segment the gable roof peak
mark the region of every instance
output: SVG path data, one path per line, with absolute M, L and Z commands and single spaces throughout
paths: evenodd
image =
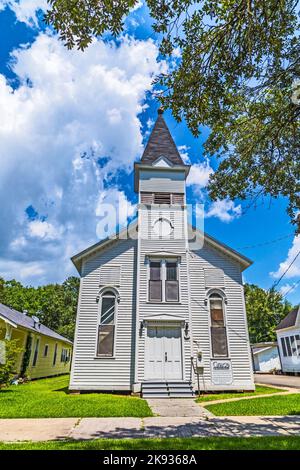
M 173 165 L 185 165 L 180 155 L 166 123 L 163 116 L 164 108 L 159 108 L 157 112 L 158 114 L 157 118 L 147 143 L 140 162 L 150 165 L 154 162 L 160 157 L 164 157 L 168 159 Z

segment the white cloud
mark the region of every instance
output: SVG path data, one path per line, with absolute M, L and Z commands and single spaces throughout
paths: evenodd
M 94 41 L 84 53 L 76 50 L 68 51 L 55 36 L 40 34 L 30 46 L 21 48 L 13 53 L 12 67 L 20 82 L 20 86 L 14 91 L 0 74 L 0 107 L 7 112 L 0 114 L 0 199 L 5 202 L 1 209 L 0 240 L 0 275 L 11 277 L 21 277 L 25 281 L 38 283 L 61 280 L 74 271 L 69 259 L 73 254 L 97 241 L 99 201 L 103 194 L 103 201 L 120 201 L 123 208 L 121 223 L 125 223 L 125 213 L 126 195 L 110 182 L 122 171 L 131 172 L 134 160 L 142 153 L 141 125 L 137 115 L 145 110 L 143 103 L 147 91 L 151 90 L 153 75 L 159 72 L 163 66 L 157 64 L 158 49 L 152 41 L 139 41 L 123 38 L 118 47 L 108 42 Z M 31 205 L 36 213 L 34 217 L 27 216 L 25 209 Z M 129 216 L 134 210 L 134 205 L 129 204 Z
M 225 199 L 223 200 L 218 200 L 213 202 L 206 213 L 206 217 L 215 217 L 219 218 L 223 222 L 230 222 L 234 219 L 239 217 L 241 214 L 241 206 L 239 205 L 236 206 L 233 201 Z
M 287 257 L 286 257 L 285 261 L 281 262 L 277 271 L 275 272 L 271 272 L 270 275 L 275 278 L 278 278 L 284 273 L 300 251 L 300 235 L 295 236 L 293 241 L 292 246 L 288 251 Z M 300 256 L 299 254 L 295 261 L 289 269 L 285 275 L 285 278 L 289 279 L 300 275 Z
M 15 14 L 18 21 L 26 23 L 29 26 L 38 26 L 38 21 L 37 14 L 39 10 L 46 11 L 49 6 L 46 0 L 0 0 L 0 10 L 4 9 L 5 7 L 9 7 Z
M 34 238 L 34 237 L 43 239 L 48 241 L 49 240 L 56 240 L 60 238 L 62 234 L 62 228 L 57 228 L 52 225 L 52 224 L 45 221 L 37 220 L 33 220 L 35 221 L 29 222 L 28 227 L 29 236 Z
M 194 164 L 191 166 L 187 181 L 187 186 L 191 186 L 194 185 L 198 187 L 199 188 L 203 188 L 207 186 L 210 175 L 214 172 L 210 165 L 208 161 L 204 161 L 206 162 Z
M 185 164 L 190 164 L 190 158 L 188 152 L 190 148 L 186 145 L 181 145 L 177 147 L 180 155 L 182 159 Z

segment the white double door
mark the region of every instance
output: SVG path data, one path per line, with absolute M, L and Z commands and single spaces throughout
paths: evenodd
M 176 325 L 177 326 L 154 326 L 148 325 L 147 330 L 145 358 L 145 380 L 182 380 L 182 348 L 181 327 Z

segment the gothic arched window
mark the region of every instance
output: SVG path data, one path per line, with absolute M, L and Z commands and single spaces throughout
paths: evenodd
M 211 333 L 212 353 L 213 357 L 228 357 L 228 352 L 227 339 L 226 326 L 224 310 L 224 299 L 222 295 L 216 292 L 210 294 L 209 299 L 210 319 L 211 329 Z
M 107 356 L 109 357 L 114 355 L 115 324 L 117 298 L 115 292 L 111 290 L 107 290 L 102 293 L 100 299 L 100 320 L 98 330 L 97 356 Z

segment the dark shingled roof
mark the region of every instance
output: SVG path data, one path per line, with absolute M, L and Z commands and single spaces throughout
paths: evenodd
M 0 315 L 18 326 L 20 326 L 30 330 L 44 335 L 59 340 L 72 344 L 71 341 L 45 326 L 40 323 L 39 325 L 35 325 L 34 321 L 31 317 L 13 309 L 5 305 L 0 303 Z
M 299 310 L 299 306 L 298 306 L 291 310 L 285 318 L 283 318 L 279 324 L 276 329 L 277 330 L 288 328 L 294 326 L 295 326 L 297 318 L 298 310 Z
M 161 156 L 165 156 L 172 164 L 177 165 L 185 165 L 180 155 L 163 117 L 161 108 L 158 112 L 158 116 L 148 141 L 142 156 L 141 162 L 147 164 L 151 164 L 155 161 Z

